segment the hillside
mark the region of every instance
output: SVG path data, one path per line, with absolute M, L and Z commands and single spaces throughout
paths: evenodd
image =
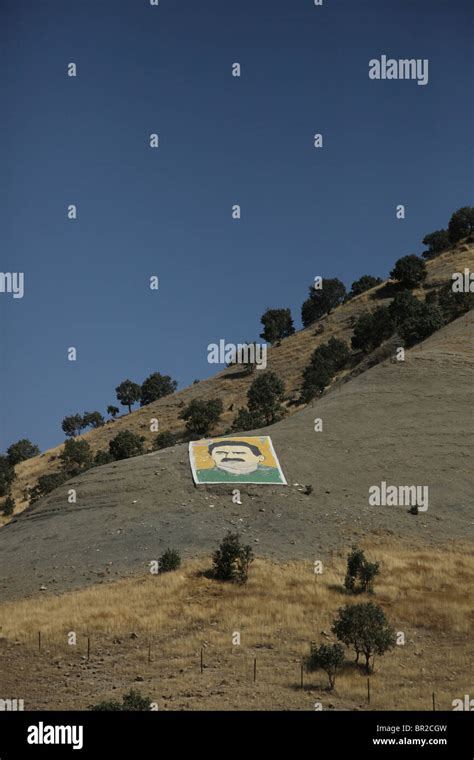
M 231 502 L 231 486 L 193 486 L 185 445 L 91 469 L 23 512 L 0 531 L 0 600 L 36 593 L 42 584 L 50 591 L 59 591 L 141 572 L 168 546 L 180 549 L 187 558 L 210 551 L 229 528 L 239 528 L 245 539 L 257 546 L 260 555 L 278 559 L 326 559 L 338 546 L 347 546 L 371 532 L 380 532 L 436 544 L 449 539 L 469 538 L 473 536 L 471 464 L 470 459 L 473 447 L 472 392 L 474 378 L 473 315 L 471 311 L 406 353 L 406 362 L 385 361 L 347 383 L 343 383 L 305 409 L 264 430 L 271 435 L 289 484 L 287 488 L 268 486 L 241 486 L 242 506 Z M 416 516 L 408 514 L 406 507 L 368 505 L 368 488 L 383 481 L 397 485 L 412 484 L 429 486 L 429 510 Z M 76 488 L 78 504 L 67 504 L 66 488 Z M 314 417 L 323 418 L 323 432 L 314 432 Z M 312 484 L 313 492 L 308 496 L 301 493 L 300 484 Z
M 87 432 L 81 437 L 88 441 L 94 452 L 100 449 L 107 449 L 109 441 L 121 430 L 129 429 L 144 436 L 149 447 L 157 433 L 151 433 L 149 427 L 151 418 L 158 418 L 160 431 L 170 430 L 177 432 L 184 429 L 184 422 L 178 419 L 182 408 L 195 398 L 201 399 L 220 398 L 224 405 L 222 424 L 215 432 L 220 433 L 229 427 L 239 407 L 245 406 L 247 390 L 256 375 L 245 376 L 237 366 L 224 370 L 212 377 L 112 421 L 101 428 Z M 362 311 L 375 308 L 382 303 L 388 303 L 390 299 L 378 297 L 383 291 L 383 286 L 379 286 L 346 303 L 324 318 L 282 341 L 281 345 L 268 349 L 268 369 L 276 372 L 284 380 L 289 400 L 296 397 L 301 381 L 301 374 L 315 348 L 333 336 L 350 342 L 353 322 Z M 18 513 L 27 506 L 24 496 L 25 488 L 34 486 L 39 476 L 59 469 L 58 457 L 62 449 L 62 444 L 16 466 L 17 478 L 13 486 L 13 495 L 16 501 Z M 462 243 L 427 263 L 428 275 L 424 288 L 424 292 L 435 285 L 449 280 L 453 272 L 474 267 L 474 246 Z M 289 404 L 287 410 L 290 415 L 300 410 L 301 406 Z M 416 296 L 423 297 L 423 291 L 415 291 Z M 58 419 L 58 438 L 62 435 Z M 0 517 L 0 526 L 5 518 Z M 71 413 L 76 410 L 72 404 Z
M 309 562 L 276 563 L 259 559 L 253 564 L 247 586 L 214 582 L 202 574 L 210 565 L 210 557 L 188 562 L 177 572 L 157 577 L 149 574 L 56 596 L 41 594 L 36 599 L 0 604 L 0 678 L 4 694 L 23 696 L 26 710 L 82 710 L 105 699 L 117 699 L 132 688 L 157 702 L 159 710 L 313 710 L 317 699 L 325 710 L 430 710 L 434 691 L 437 710 L 452 710 L 452 700 L 469 692 L 472 681 L 470 672 L 472 613 L 470 590 L 474 573 L 474 560 L 469 546 L 462 543 L 448 549 L 421 548 L 412 544 L 377 538 L 363 542 L 364 550 L 382 564 L 374 595 L 357 597 L 358 601 L 370 599 L 383 607 L 389 620 L 405 633 L 406 642 L 378 660 L 370 680 L 372 701 L 368 705 L 366 673 L 355 668 L 351 651 L 333 692 L 327 693 L 327 678 L 323 672 L 305 673 L 301 689 L 301 658 L 308 654 L 310 640 L 329 641 L 331 622 L 345 598 L 341 592 L 346 551 L 331 557 L 322 576 L 316 577 Z M 66 633 L 73 629 L 77 635 L 77 646 L 68 646 Z M 230 639 L 234 630 L 241 632 L 241 644 L 233 647 Z M 203 672 L 199 671 L 201 650 L 203 654 Z M 43 644 L 38 652 L 38 630 Z M 87 658 L 87 636 L 91 642 Z

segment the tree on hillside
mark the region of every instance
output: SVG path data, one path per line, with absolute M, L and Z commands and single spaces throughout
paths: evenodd
M 450 244 L 449 235 L 447 229 L 440 229 L 428 234 L 423 238 L 422 243 L 429 248 L 422 254 L 423 258 L 428 259 L 434 258 L 448 248 Z
M 473 233 L 474 231 L 474 207 L 465 206 L 459 209 L 452 215 L 448 225 L 448 232 L 450 243 L 456 243 L 461 239 Z
M 173 446 L 177 443 L 176 436 L 170 431 L 163 431 L 156 436 L 154 442 L 153 448 L 156 450 L 161 450 Z
M 320 360 L 327 362 L 333 373 L 337 372 L 344 368 L 350 356 L 350 351 L 348 346 L 344 341 L 331 337 L 326 343 L 322 344 L 316 348 L 311 357 L 310 362 L 317 365 Z
M 121 460 L 141 455 L 144 453 L 144 447 L 143 445 L 145 438 L 128 430 L 125 430 L 118 433 L 109 443 L 109 451 L 112 457 L 116 460 Z
M 104 426 L 105 422 L 103 415 L 97 411 L 92 412 L 84 412 L 83 419 L 83 428 L 90 427 L 95 429 Z
M 7 495 L 7 496 L 3 505 L 2 511 L 4 516 L 10 516 L 14 513 L 15 505 L 15 501 L 12 495 L 11 494 Z
M 140 405 L 144 406 L 153 402 L 167 395 L 174 393 L 177 389 L 178 383 L 168 375 L 162 375 L 158 372 L 156 372 L 151 374 L 146 378 L 141 387 L 140 401 Z
M 391 278 L 398 281 L 402 286 L 408 289 L 412 289 L 421 284 L 427 275 L 426 263 L 419 257 L 413 254 L 402 257 L 397 260 L 393 269 L 390 273 Z
M 61 461 L 61 467 L 64 473 L 70 477 L 74 477 L 91 467 L 93 463 L 93 457 L 91 448 L 86 440 L 76 440 L 72 438 L 66 441 L 62 452 L 59 457 Z
M 221 399 L 202 400 L 194 399 L 184 408 L 178 417 L 186 421 L 186 428 L 190 433 L 202 436 L 206 436 L 218 423 L 223 410 L 223 405 Z
M 127 406 L 130 414 L 132 405 L 140 400 L 141 394 L 141 386 L 131 380 L 127 379 L 117 386 L 115 390 L 118 401 L 124 406 Z
M 465 313 L 474 308 L 474 293 L 466 292 L 455 293 L 452 289 L 452 280 L 443 285 L 435 295 L 435 299 L 441 311 L 446 322 L 450 322 Z
M 15 471 L 7 456 L 0 455 L 0 497 L 8 495 L 10 491 L 12 484 L 16 477 Z
M 290 309 L 267 309 L 261 318 L 261 322 L 264 328 L 259 337 L 272 344 L 278 343 L 283 339 L 293 334 L 295 331 Z
M 231 428 L 232 431 L 245 431 L 257 429 L 264 426 L 265 421 L 259 412 L 252 412 L 244 407 L 240 407 L 233 421 Z
M 112 418 L 113 420 L 119 414 L 120 410 L 119 408 L 113 405 L 108 405 L 107 408 L 107 414 L 109 414 Z
M 319 362 L 309 364 L 303 371 L 303 381 L 301 389 L 301 399 L 304 403 L 308 403 L 313 399 L 321 394 L 330 383 L 333 376 L 332 368 L 325 359 L 321 358 Z
M 39 447 L 35 445 L 28 439 L 20 439 L 17 443 L 11 444 L 7 450 L 7 454 L 8 460 L 12 466 L 38 455 L 40 451 Z
M 71 437 L 75 437 L 80 433 L 84 426 L 83 419 L 82 415 L 76 414 L 64 418 L 61 424 L 62 429 L 66 436 Z
M 409 290 L 405 290 L 397 293 L 388 307 L 390 316 L 398 328 L 407 319 L 417 314 L 420 306 L 422 302 Z
M 285 387 L 283 380 L 273 371 L 266 371 L 260 373 L 258 377 L 254 380 L 249 389 L 247 395 L 249 411 L 263 416 L 266 424 L 272 424 L 283 416 L 284 410 L 281 404 L 284 395 Z
M 338 616 L 333 623 L 332 630 L 339 640 L 348 646 L 352 646 L 356 654 L 356 664 L 361 653 L 365 656 L 365 669 L 369 674 L 373 668 L 375 656 L 384 654 L 396 645 L 396 635 L 394 630 L 389 624 L 381 607 L 369 601 L 369 603 L 353 604 L 347 605 L 339 609 Z
M 399 326 L 398 331 L 404 342 L 406 347 L 410 347 L 427 338 L 444 325 L 444 319 L 441 310 L 434 304 L 420 302 L 417 312 L 404 320 Z
M 30 493 L 30 497 L 29 499 L 31 505 L 48 494 L 57 488 L 70 478 L 65 472 L 56 472 L 48 474 L 39 477 L 37 483 Z
M 108 464 L 114 461 L 114 457 L 110 454 L 110 451 L 102 450 L 98 450 L 94 457 L 94 466 L 100 466 Z
M 317 347 L 311 356 L 310 363 L 303 371 L 303 382 L 302 387 L 301 400 L 306 403 L 322 393 L 326 387 L 331 381 L 334 375 L 343 368 L 349 359 L 350 353 L 348 346 L 345 342 L 332 337 L 328 342 Z
M 305 660 L 305 666 L 307 671 L 312 672 L 320 669 L 325 671 L 328 677 L 329 683 L 329 689 L 333 690 L 335 684 L 336 676 L 344 664 L 344 649 L 342 645 L 337 643 L 320 645 L 319 647 L 313 642 L 310 646 L 310 654 Z
M 328 279 L 323 278 L 321 288 L 315 288 L 313 284 L 309 289 L 309 298 L 303 303 L 301 312 L 303 325 L 306 327 L 326 314 L 328 314 L 335 308 L 342 303 L 346 294 L 346 289 L 344 285 L 338 278 Z
M 372 313 L 368 312 L 362 313 L 356 323 L 351 341 L 351 345 L 353 349 L 369 352 L 373 350 L 386 340 L 393 334 L 395 326 L 388 307 L 384 306 L 379 306 Z
M 376 277 L 371 275 L 364 275 L 352 283 L 351 289 L 346 298 L 347 301 L 378 285 L 384 281 L 380 277 Z

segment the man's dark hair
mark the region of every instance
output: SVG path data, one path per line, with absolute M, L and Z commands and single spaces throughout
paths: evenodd
M 208 445 L 208 451 L 209 455 L 211 455 L 214 448 L 222 446 L 230 446 L 228 445 L 237 446 L 245 446 L 249 448 L 255 456 L 261 456 L 262 453 L 258 447 L 252 444 L 229 439 L 225 439 L 218 442 L 214 442 Z

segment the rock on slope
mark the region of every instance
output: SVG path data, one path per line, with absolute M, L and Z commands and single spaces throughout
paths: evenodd
M 51 593 L 145 570 L 168 545 L 180 549 L 185 557 L 212 550 L 226 531 L 237 528 L 258 553 L 278 558 L 326 559 L 332 550 L 350 544 L 370 531 L 391 531 L 396 535 L 433 542 L 472 536 L 473 520 L 472 512 L 473 388 L 473 315 L 471 311 L 407 353 L 405 363 L 387 361 L 334 390 L 304 410 L 265 430 L 272 438 L 289 483 L 288 487 L 241 486 L 242 505 L 232 503 L 230 486 L 193 486 L 185 445 L 90 470 L 24 512 L 0 531 L 0 600 L 38 593 L 43 584 Z M 407 513 L 406 507 L 368 506 L 368 488 L 383 481 L 396 485 L 429 485 L 429 509 L 415 517 Z M 77 504 L 67 504 L 68 487 L 77 488 Z M 312 494 L 303 495 L 295 484 L 312 484 Z M 314 418 L 323 419 L 323 432 L 314 432 Z

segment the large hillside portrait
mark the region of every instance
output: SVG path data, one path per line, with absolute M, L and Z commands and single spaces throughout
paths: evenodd
M 194 441 L 189 444 L 189 458 L 194 481 L 197 484 L 226 483 L 238 483 L 286 485 L 286 480 L 269 436 L 254 436 L 252 437 L 219 438 L 200 441 Z

